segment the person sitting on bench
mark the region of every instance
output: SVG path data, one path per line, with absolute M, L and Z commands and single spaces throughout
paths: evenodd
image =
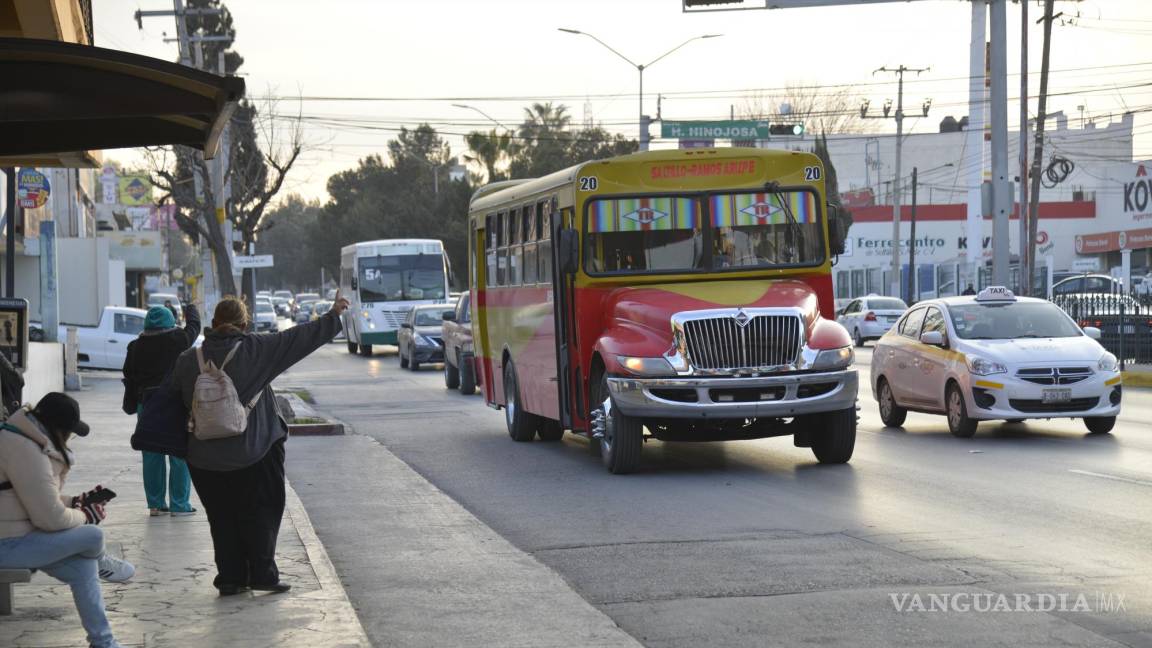
M 16 411 L 0 427 L 0 569 L 38 569 L 69 585 L 90 646 L 96 648 L 121 648 L 112 633 L 105 611 L 99 581 L 122 582 L 132 577 L 136 569 L 131 564 L 105 553 L 103 532 L 97 525 L 105 518 L 104 504 L 115 494 L 99 486 L 81 495 L 67 496 L 60 493 L 74 459 L 66 443 L 72 435 L 87 436 L 90 427 L 81 420 L 78 402 L 65 394 L 55 392 L 45 395 L 34 408 L 25 407 Z

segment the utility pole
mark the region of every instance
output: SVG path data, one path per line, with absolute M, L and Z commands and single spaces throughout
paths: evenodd
M 916 243 L 916 219 L 917 199 L 918 169 L 914 166 L 912 170 L 911 181 L 910 237 L 909 264 L 910 269 L 909 292 L 909 298 L 906 303 L 913 304 L 918 301 L 917 277 L 917 273 L 915 261 Z
M 1030 178 L 1031 186 L 1028 208 L 1028 235 L 1029 261 L 1028 272 L 1031 276 L 1035 262 L 1035 242 L 1037 234 L 1039 198 L 1045 122 L 1052 22 L 1062 14 L 1054 14 L 1054 0 L 1045 0 L 1044 15 L 1038 22 L 1044 22 L 1044 34 L 1042 48 L 1041 72 L 1035 138 L 1035 148 L 1032 161 Z
M 989 4 L 990 11 L 991 113 L 991 147 L 993 230 L 993 285 L 1009 286 L 1010 252 L 1009 238 L 1010 234 L 1009 212 L 1012 204 L 1012 188 L 1008 173 L 1007 144 L 1007 115 L 1006 0 L 992 0 Z
M 893 201 L 893 231 L 891 245 L 892 250 L 890 294 L 895 296 L 902 294 L 901 278 L 900 249 L 901 168 L 904 112 L 903 111 L 903 81 L 905 72 L 915 72 L 919 75 L 931 68 L 909 68 L 901 64 L 897 69 L 882 67 L 873 72 L 890 72 L 896 74 L 898 79 L 898 93 L 895 118 L 897 126 L 895 150 L 895 170 L 892 189 Z M 874 117 L 867 115 L 868 103 L 864 103 L 861 108 L 861 118 L 888 118 L 891 108 L 891 101 L 887 100 L 884 105 L 882 117 L 878 116 Z M 927 99 L 923 105 L 923 115 L 927 116 L 931 101 Z
M 1021 64 L 1020 117 L 1018 154 L 1019 160 L 1019 197 L 1017 210 L 1019 231 L 1019 249 L 1020 287 L 1022 295 L 1031 295 L 1033 278 L 1031 257 L 1033 252 L 1029 240 L 1028 187 L 1028 155 L 1027 151 L 1028 137 L 1028 6 L 1029 2 L 1021 2 L 1021 45 L 1020 58 Z

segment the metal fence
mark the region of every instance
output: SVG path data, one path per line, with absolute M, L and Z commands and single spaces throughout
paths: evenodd
M 1053 301 L 1064 310 L 1083 327 L 1095 327 L 1101 331 L 1100 344 L 1120 359 L 1122 369 L 1129 364 L 1152 364 L 1152 295 L 1115 293 L 1107 294 L 1081 294 L 1053 296 Z

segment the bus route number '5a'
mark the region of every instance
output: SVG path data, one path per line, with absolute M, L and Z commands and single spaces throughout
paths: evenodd
M 808 166 L 804 168 L 805 181 L 818 181 L 821 177 L 821 168 L 818 166 Z
M 583 176 L 578 178 L 579 186 L 579 191 L 596 191 L 598 188 L 598 178 L 595 176 Z

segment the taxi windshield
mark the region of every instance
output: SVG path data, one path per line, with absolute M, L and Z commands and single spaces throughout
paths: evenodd
M 1062 310 L 1053 304 L 1044 302 L 1010 302 L 1006 303 L 967 304 L 948 306 L 954 330 L 959 338 L 972 340 L 991 339 L 1044 338 L 1079 337 L 1082 333 L 1078 326 L 1064 314 Z

